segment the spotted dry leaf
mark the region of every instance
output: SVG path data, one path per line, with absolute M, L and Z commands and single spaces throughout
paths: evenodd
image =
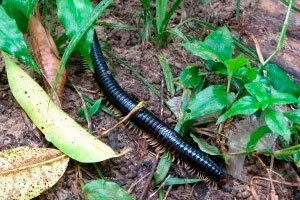
M 10 200 L 15 199 L 22 200 L 34 198 L 47 189 L 53 186 L 61 177 L 64 173 L 67 167 L 69 159 L 66 155 L 64 155 L 59 151 L 55 149 L 47 148 L 39 148 L 20 147 L 11 149 L 0 152 L 0 200 Z

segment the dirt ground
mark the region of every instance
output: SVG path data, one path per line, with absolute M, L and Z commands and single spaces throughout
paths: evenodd
M 274 1 L 268 0 L 242 0 L 241 18 L 239 22 L 235 20 L 235 1 L 227 0 L 211 0 L 205 5 L 199 4 L 200 0 L 187 0 L 182 3 L 181 11 L 185 11 L 187 17 L 195 17 L 219 25 L 226 24 L 232 31 L 234 35 L 250 46 L 255 47 L 249 36 L 249 32 L 255 36 L 261 45 L 262 51 L 265 58 L 275 49 L 277 38 L 281 29 L 281 24 L 285 16 L 286 8 L 279 0 Z M 152 84 L 159 90 L 162 74 L 156 55 L 163 54 L 170 64 L 173 73 L 176 77 L 184 67 L 190 64 L 195 64 L 204 67 L 200 60 L 187 52 L 176 44 L 179 40 L 172 41 L 167 47 L 161 50 L 156 49 L 152 44 L 143 44 L 136 30 L 115 30 L 97 26 L 98 37 L 108 41 L 108 49 L 135 68 Z M 118 183 L 135 198 L 139 198 L 143 189 L 146 180 L 145 176 L 150 172 L 152 164 L 155 158 L 151 155 L 152 149 L 147 145 L 146 141 L 122 125 L 102 140 L 118 151 L 127 148 L 136 149 L 122 157 L 98 164 L 106 180 L 114 181 Z M 6 75 L 4 72 L 0 78 L 0 150 L 21 146 L 42 147 L 48 145 L 43 136 L 28 120 L 14 99 L 8 87 Z M 204 183 L 190 184 L 177 186 L 173 186 L 167 199 L 171 200 L 222 199 L 254 199 L 251 192 L 250 181 L 253 176 L 266 177 L 266 172 L 258 160 L 252 157 L 246 157 L 242 173 L 243 181 L 231 177 L 228 184 L 222 187 L 213 188 Z M 93 165 L 81 164 L 71 161 L 65 174 L 55 186 L 42 194 L 38 199 L 56 199 L 83 199 L 76 166 L 80 165 L 82 174 L 85 181 L 99 178 Z M 298 80 L 300 76 L 300 36 L 300 14 L 293 12 L 284 49 L 274 60 Z M 147 107 L 155 113 L 159 113 L 159 99 L 146 87 L 127 69 L 115 63 L 117 67 L 112 69 L 114 76 L 126 91 L 147 103 Z M 93 99 L 97 99 L 101 94 L 91 75 L 84 66 L 79 65 L 78 58 L 73 56 L 68 62 L 67 71 L 69 81 L 78 86 L 81 92 Z M 130 25 L 137 25 L 138 19 L 133 16 L 138 12 L 142 12 L 139 0 L 124 1 L 120 0 L 115 0 L 110 9 L 101 16 L 101 21 L 110 22 L 118 22 Z M 86 128 L 88 123 L 78 116 L 78 111 L 82 103 L 79 96 L 70 85 L 66 85 L 63 106 L 63 110 Z M 288 163 L 275 160 L 273 170 L 281 176 L 274 176 L 278 181 L 295 182 L 299 181 L 296 170 Z M 100 111 L 98 115 L 92 117 L 93 133 L 97 134 L 112 126 L 118 121 Z M 275 184 L 277 199 L 300 199 L 299 190 L 294 187 L 290 187 L 280 184 Z M 254 186 L 256 192 L 261 199 L 267 199 L 269 191 L 269 182 L 261 180 L 256 180 Z M 172 176 L 183 177 L 190 177 L 181 166 L 173 164 L 170 172 Z M 166 108 L 163 117 L 164 121 L 173 125 L 177 121 Z M 209 31 L 197 30 L 190 30 L 187 26 L 186 31 L 202 39 Z M 208 83 L 224 82 L 218 77 L 210 77 Z M 178 23 L 180 19 L 179 10 L 172 19 L 173 24 Z M 152 184 L 148 194 L 154 194 L 157 189 Z M 4 68 L 4 64 L 0 57 L 0 73 Z M 263 158 L 265 163 L 270 166 L 270 158 Z M 32 76 L 36 77 L 28 67 L 23 65 Z M 61 28 L 57 27 L 56 33 L 61 35 Z M 296 6 L 300 7 L 300 3 L 296 2 Z M 231 126 L 226 129 L 235 130 Z M 157 199 L 156 193 L 152 199 Z M 216 129 L 214 125 L 209 128 Z

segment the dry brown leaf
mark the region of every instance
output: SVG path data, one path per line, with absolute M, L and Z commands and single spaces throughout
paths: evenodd
M 56 74 L 60 64 L 60 60 L 58 56 L 58 51 L 53 39 L 50 34 L 47 33 L 41 22 L 40 17 L 38 12 L 36 10 L 35 14 L 30 17 L 28 25 L 28 29 L 31 37 L 31 45 L 33 49 L 34 58 L 44 77 L 44 84 L 49 95 L 52 87 L 51 86 L 55 80 Z M 61 73 L 61 76 L 57 84 L 55 92 L 53 96 L 53 99 L 56 104 L 61 107 L 63 96 L 64 87 L 66 80 L 66 71 L 64 69 Z
M 61 177 L 64 173 L 67 167 L 69 159 L 70 158 L 64 155 L 59 151 L 55 149 L 45 148 L 39 148 L 20 147 L 11 149 L 0 152 L 0 200 L 25 199 L 29 199 L 33 198 L 37 196 L 45 190 L 53 186 Z

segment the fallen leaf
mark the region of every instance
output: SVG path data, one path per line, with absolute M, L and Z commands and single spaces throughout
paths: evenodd
M 80 162 L 87 163 L 99 162 L 110 158 L 120 156 L 120 154 L 116 154 L 111 148 L 90 134 L 57 106 L 40 86 L 15 63 L 12 61 L 6 53 L 2 52 L 6 67 L 7 75 L 10 88 L 13 95 L 23 109 L 32 121 L 45 136 L 47 140 L 51 142 L 61 151 L 72 158 Z
M 0 199 L 10 200 L 15 199 L 21 200 L 22 199 L 30 199 L 35 197 L 47 189 L 51 187 L 61 178 L 65 171 L 68 165 L 69 157 L 62 154 L 59 150 L 47 148 L 39 148 L 20 147 L 11 149 L 0 152 Z
M 35 14 L 30 17 L 28 25 L 28 29 L 31 37 L 31 41 L 33 52 L 34 58 L 43 75 L 44 79 L 44 83 L 48 94 L 50 94 L 51 90 L 51 86 L 55 80 L 56 74 L 60 65 L 60 60 L 58 57 L 59 54 L 57 48 L 53 39 L 50 34 L 47 33 L 41 22 L 40 17 L 38 11 L 36 11 Z M 54 102 L 61 107 L 65 82 L 66 82 L 66 71 L 64 70 L 60 73 L 60 78 L 57 84 L 53 98 Z

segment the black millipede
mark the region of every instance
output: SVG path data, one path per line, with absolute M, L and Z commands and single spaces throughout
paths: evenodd
M 143 107 L 136 112 L 130 119 L 131 121 L 144 131 L 151 136 L 152 142 L 149 144 L 157 144 L 156 142 L 165 149 L 169 151 L 177 159 L 185 163 L 188 168 L 192 168 L 198 172 L 200 172 L 214 182 L 222 185 L 226 184 L 227 180 L 226 175 L 223 170 L 212 161 L 207 155 L 207 154 L 187 143 L 178 133 L 149 111 Z M 138 102 L 122 89 L 114 78 L 108 68 L 99 44 L 97 36 L 95 32 L 90 54 L 92 58 L 92 62 L 94 67 L 94 77 L 98 85 L 102 91 L 107 97 L 110 103 L 118 108 L 123 114 L 128 114 L 131 110 L 135 108 Z

